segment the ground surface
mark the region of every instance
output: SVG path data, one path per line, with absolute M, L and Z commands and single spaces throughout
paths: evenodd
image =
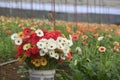
M 21 80 L 20 76 L 22 75 L 20 74 L 18 74 L 17 71 L 19 66 L 21 65 L 23 65 L 17 62 L 3 66 L 0 66 L 0 80 Z

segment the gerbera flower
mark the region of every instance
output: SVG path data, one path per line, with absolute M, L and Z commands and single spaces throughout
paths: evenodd
M 72 35 L 72 40 L 74 40 L 75 41 L 79 39 L 79 36 L 75 34 Z
M 56 42 L 54 39 L 49 39 L 48 42 L 47 47 L 49 50 L 53 50 L 57 47 Z
M 83 35 L 82 38 L 84 40 L 85 40 L 89 37 L 87 35 Z
M 98 37 L 99 35 L 100 34 L 97 33 L 93 34 L 93 37 Z
M 101 48 L 100 46 L 98 50 L 101 52 L 105 52 L 106 50 L 107 49 L 103 46 L 101 46 Z
M 98 37 L 97 41 L 98 40 L 99 41 L 103 40 L 103 38 L 105 37 L 102 36 Z
M 82 54 L 82 49 L 80 47 L 76 47 L 75 51 L 80 55 Z
M 45 35 L 44 34 L 42 30 L 39 29 L 34 32 L 38 35 L 37 36 L 41 37 Z
M 40 62 L 42 66 L 46 66 L 47 65 L 47 61 L 46 58 L 42 57 L 40 58 Z
M 81 43 L 86 46 L 88 46 L 88 43 L 84 41 Z
M 39 38 L 36 33 L 32 33 L 30 38 L 29 41 L 30 42 L 34 45 L 38 44 L 36 43 L 40 40 L 40 36 Z
M 70 48 L 73 44 L 72 40 L 68 40 L 67 42 Z
M 24 36 L 23 32 L 19 32 L 18 35 L 18 37 L 23 39 L 24 37 Z
M 6 30 L 6 34 L 8 34 L 8 35 L 12 33 L 12 31 L 10 30 Z
M 41 49 L 46 53 L 48 52 L 48 51 L 47 47 L 45 47 Z
M 39 51 L 40 56 L 43 56 L 47 53 L 42 50 Z
M 23 26 L 23 24 L 21 23 L 18 25 L 21 29 Z
M 30 28 L 26 28 L 23 30 L 23 34 L 27 36 L 29 36 L 31 33 L 31 29 Z
M 62 43 L 63 41 L 63 37 L 58 37 L 56 41 L 58 42 L 56 43 Z
M 27 56 L 24 54 L 20 54 L 22 55 L 18 56 L 17 60 L 20 62 L 23 62 L 25 60 Z
M 119 52 L 120 47 L 116 45 L 115 45 L 113 49 L 114 51 Z
M 31 44 L 29 42 L 27 45 L 26 43 L 23 47 L 23 50 L 28 50 L 31 46 Z
M 67 59 L 66 58 L 66 56 L 64 55 L 60 55 L 60 58 L 63 60 Z
M 59 58 L 59 54 L 57 52 L 54 57 L 54 58 L 58 60 Z
M 65 48 L 61 45 L 63 44 L 57 44 L 57 48 L 61 50 L 63 50 Z
M 38 43 L 37 41 L 37 47 L 40 49 L 44 49 L 42 48 L 46 47 L 46 43 L 44 42 L 39 41 Z
M 20 38 L 16 38 L 15 41 L 16 46 L 17 45 L 21 45 L 22 43 L 22 39 Z
M 13 35 L 12 33 L 11 39 L 14 40 L 19 36 L 17 35 L 19 34 L 15 33 Z
M 55 57 L 55 53 L 56 54 L 54 50 L 51 50 L 48 52 L 50 57 Z
M 113 44 L 113 45 L 118 46 L 119 46 L 119 42 L 115 41 Z
M 35 66 L 35 67 L 39 67 L 41 64 L 41 63 L 40 59 L 33 59 L 32 62 Z
M 70 54 L 69 52 L 66 57 L 67 60 L 71 60 L 72 56 L 71 52 Z
M 76 30 L 76 34 L 82 35 L 83 33 L 78 30 Z
M 69 53 L 70 49 L 69 47 L 65 47 L 63 50 L 63 51 L 66 57 L 67 53 Z

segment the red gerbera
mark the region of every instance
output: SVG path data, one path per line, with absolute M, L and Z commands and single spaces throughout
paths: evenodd
M 43 38 L 49 39 L 52 38 L 55 40 L 61 35 L 61 32 L 59 30 L 55 30 L 57 31 L 46 32 L 45 36 Z
M 31 32 L 31 29 L 30 28 L 26 28 L 23 30 L 23 34 L 26 36 L 30 36 Z
M 39 49 L 35 47 L 34 48 L 30 48 L 26 51 L 26 55 L 32 57 L 37 54 L 39 54 Z
M 23 46 L 19 46 L 17 50 L 17 56 L 19 56 L 24 53 Z
M 68 53 L 66 58 L 68 59 L 66 60 L 71 60 L 72 56 L 72 55 L 71 51 L 70 53 Z
M 72 39 L 76 41 L 77 40 L 79 39 L 79 36 L 75 34 L 73 34 L 72 37 Z
M 32 43 L 33 45 L 37 45 L 36 44 L 41 38 L 37 36 L 37 34 L 36 33 L 32 33 L 29 39 L 28 38 L 28 42 Z

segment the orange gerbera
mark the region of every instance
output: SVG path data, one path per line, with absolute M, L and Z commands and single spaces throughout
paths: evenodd
M 46 66 L 47 65 L 47 61 L 46 58 L 42 57 L 40 58 L 40 62 L 42 66 Z
M 69 33 L 73 32 L 71 31 L 73 30 L 69 27 L 66 27 L 66 31 Z
M 35 59 L 33 59 L 32 62 L 36 67 L 38 67 L 42 64 L 41 63 L 39 58 Z
M 10 30 L 6 30 L 6 34 L 8 34 L 8 35 L 12 33 L 12 31 Z
M 83 33 L 81 31 L 77 30 L 76 29 L 76 34 L 82 35 Z
M 18 38 L 19 37 L 23 39 L 24 37 L 24 36 L 23 32 L 19 32 L 18 34 Z
M 20 54 L 22 55 L 18 56 L 17 60 L 20 62 L 23 62 L 25 60 L 27 56 L 24 54 Z

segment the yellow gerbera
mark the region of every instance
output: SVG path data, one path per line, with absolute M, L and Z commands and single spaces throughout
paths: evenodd
M 24 38 L 24 36 L 23 32 L 19 32 L 18 35 L 19 38 Z
M 37 67 L 39 67 L 41 65 L 40 60 L 41 59 L 35 59 L 31 61 L 33 62 L 32 63 Z
M 20 62 L 23 62 L 26 58 L 27 56 L 25 54 L 21 54 L 23 55 L 18 56 L 17 60 Z
M 26 43 L 23 47 L 23 50 L 28 50 L 31 46 L 31 44 L 29 42 L 27 45 Z
M 40 58 L 40 62 L 42 66 L 46 66 L 47 65 L 47 61 L 46 58 L 42 57 Z

